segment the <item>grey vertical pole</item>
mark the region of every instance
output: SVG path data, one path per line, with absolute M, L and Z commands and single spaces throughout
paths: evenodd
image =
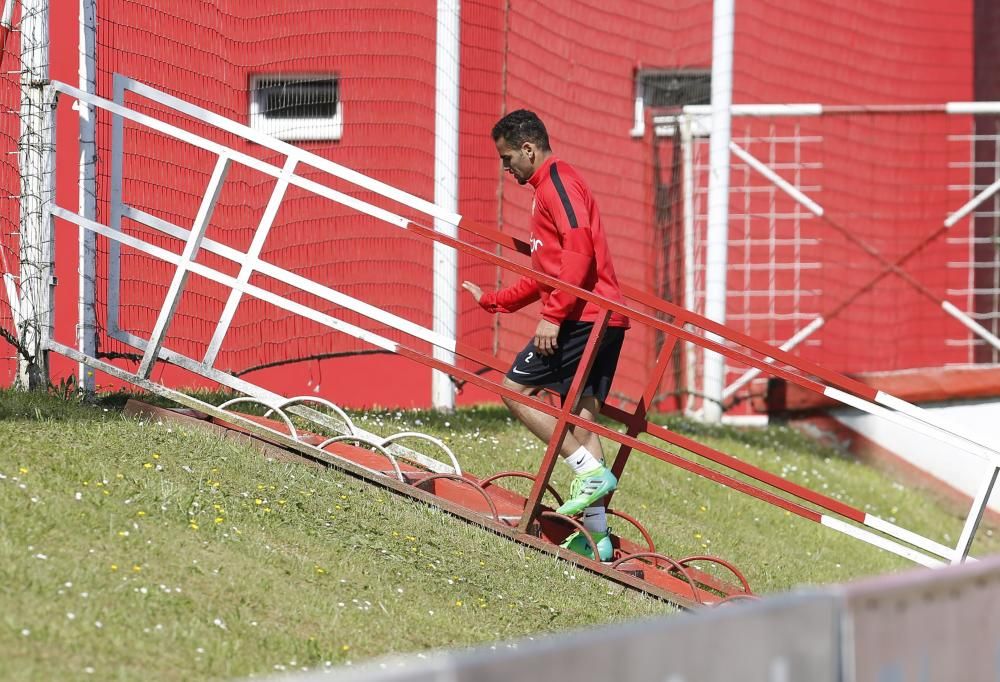
M 95 300 L 96 290 L 96 234 L 81 227 L 79 233 L 79 302 L 77 336 L 78 349 L 87 357 L 94 357 L 97 353 Z M 84 218 L 96 221 L 96 109 L 92 106 L 79 102 L 80 127 L 79 212 Z M 79 41 L 79 88 L 85 92 L 96 94 L 96 0 L 80 0 L 79 7 L 80 26 Z M 95 388 L 95 381 L 92 371 L 83 363 L 79 364 L 78 388 L 85 393 L 92 393 Z
M 19 160 L 21 180 L 20 231 L 20 281 L 19 306 L 23 319 L 20 339 L 22 346 L 31 356 L 30 360 L 19 357 L 18 381 L 22 387 L 32 390 L 45 389 L 49 382 L 47 359 L 43 344 L 51 330 L 52 242 L 51 226 L 45 215 L 45 204 L 51 189 L 51 131 L 46 129 L 55 119 L 47 109 L 53 104 L 47 98 L 49 82 L 49 0 L 23 0 L 21 28 L 21 126 L 19 144 Z

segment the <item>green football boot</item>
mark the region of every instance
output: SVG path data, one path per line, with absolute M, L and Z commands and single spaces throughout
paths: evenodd
M 570 516 L 574 516 L 604 497 L 617 487 L 617 477 L 606 467 L 602 466 L 597 469 L 577 476 L 571 483 L 570 492 L 570 499 L 557 509 L 558 513 Z
M 581 531 L 576 531 L 567 538 L 560 546 L 571 551 L 590 559 L 594 559 L 592 548 L 585 535 Z M 610 532 L 603 533 L 595 532 L 590 533 L 591 537 L 596 545 L 600 559 L 603 563 L 611 560 L 613 556 L 613 549 Z

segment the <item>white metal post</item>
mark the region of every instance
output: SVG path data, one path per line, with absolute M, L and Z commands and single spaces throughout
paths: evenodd
M 976 533 L 997 480 L 1000 469 L 995 466 L 991 466 L 989 473 L 984 477 L 965 522 L 958 542 L 952 563 L 961 563 L 968 558 Z
M 21 344 L 32 357 L 31 362 L 19 356 L 19 383 L 26 389 L 45 389 L 49 380 L 46 353 L 43 349 L 44 340 L 49 333 L 51 321 L 52 253 L 50 224 L 44 217 L 45 202 L 51 177 L 47 177 L 51 139 L 46 126 L 54 122 L 45 110 L 52 104 L 46 101 L 49 83 L 48 48 L 49 0 L 23 0 L 21 28 L 21 125 L 19 145 L 21 184 L 20 282 L 19 307 L 22 315 Z
M 458 212 L 459 140 L 460 15 L 460 0 L 437 0 L 435 136 L 435 190 L 434 203 L 453 214 Z M 433 279 L 433 328 L 436 333 L 454 339 L 457 332 L 458 280 L 457 251 L 436 241 L 433 247 L 434 272 Z M 454 408 L 455 392 L 450 377 L 441 371 L 432 370 L 432 404 L 436 409 L 449 410 Z M 452 237 L 457 236 L 457 226 L 435 217 L 435 230 Z M 454 365 L 454 351 L 434 346 L 433 352 L 434 358 Z
M 88 357 L 95 357 L 97 349 L 96 336 L 97 332 L 95 307 L 96 285 L 96 234 L 80 227 L 79 234 L 79 287 L 77 341 L 79 350 Z M 96 221 L 96 109 L 90 104 L 78 102 L 80 121 L 79 154 L 79 214 L 85 218 Z M 96 0 L 80 0 L 79 7 L 80 33 L 79 88 L 85 92 L 96 94 Z M 92 370 L 84 363 L 79 363 L 78 387 L 82 392 L 91 393 L 95 390 L 95 380 Z
M 684 114 L 678 117 L 682 150 L 683 216 L 684 284 L 684 307 L 690 310 L 696 310 L 695 291 L 695 260 L 696 256 L 695 243 L 695 204 L 694 200 L 695 184 L 694 159 L 695 153 L 695 140 L 692 129 L 692 121 L 689 115 Z M 695 386 L 697 346 L 690 342 L 685 342 L 685 354 L 686 388 L 688 393 L 684 402 L 684 414 L 692 414 L 693 395 L 690 390 Z
M 706 293 L 705 316 L 714 321 L 725 324 L 726 317 L 728 226 L 732 89 L 735 0 L 714 0 L 713 13 L 713 40 L 712 59 L 710 165 L 706 262 Z M 724 383 L 724 356 L 706 350 L 704 360 L 704 397 L 703 416 L 706 421 L 719 422 L 722 415 L 722 394 Z M 718 335 L 706 334 L 711 340 L 720 341 Z

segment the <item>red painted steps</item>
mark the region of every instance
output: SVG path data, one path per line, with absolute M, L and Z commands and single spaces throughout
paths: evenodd
M 516 528 L 527 498 L 501 484 L 505 479 L 518 478 L 534 481 L 534 474 L 509 470 L 481 479 L 467 472 L 460 475 L 434 473 L 397 457 L 395 467 L 385 455 L 364 446 L 342 441 L 327 444 L 322 450 L 384 479 L 396 491 L 436 504 L 482 526 L 500 531 L 516 540 L 564 558 L 625 585 L 664 598 L 685 608 L 714 605 L 754 597 L 747 580 L 735 566 L 720 558 L 703 555 L 675 559 L 658 552 L 650 535 L 640 522 L 624 512 L 609 509 L 608 514 L 634 526 L 643 539 L 644 546 L 613 534 L 614 554 L 612 561 L 606 563 L 596 562 L 560 548 L 559 544 L 575 530 L 584 530 L 580 522 L 544 506 L 532 534 L 519 533 Z M 178 420 L 195 425 L 209 426 L 225 434 L 239 436 L 261 445 L 271 454 L 278 450 L 303 461 L 303 452 L 288 450 L 231 421 L 190 410 L 166 410 L 130 400 L 125 413 Z M 237 417 L 274 431 L 284 432 L 288 429 L 282 421 L 239 413 Z M 721 579 L 703 570 L 705 564 L 716 564 L 733 577 L 735 582 Z M 299 431 L 299 442 L 314 446 L 322 444 L 328 438 Z M 561 504 L 559 494 L 550 487 L 548 492 Z M 430 495 L 409 494 L 407 489 L 421 491 Z M 398 482 L 397 467 L 404 480 Z

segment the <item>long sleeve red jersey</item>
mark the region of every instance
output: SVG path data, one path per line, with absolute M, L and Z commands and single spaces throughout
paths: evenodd
M 614 301 L 624 303 L 611 258 L 597 205 L 587 184 L 569 164 L 551 156 L 535 171 L 529 180 L 535 192 L 531 213 L 531 266 L 536 270 Z M 542 300 L 542 318 L 559 325 L 563 320 L 596 321 L 600 308 L 568 293 L 540 284 L 530 277 L 524 277 L 511 286 L 497 291 L 483 294 L 479 304 L 490 313 L 515 311 L 537 300 Z M 613 312 L 608 326 L 628 328 L 628 318 Z

